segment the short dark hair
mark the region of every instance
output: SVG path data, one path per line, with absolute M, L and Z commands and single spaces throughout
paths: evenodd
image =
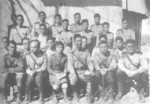
M 102 26 L 108 25 L 109 26 L 110 26 L 109 22 L 103 22 Z
M 81 16 L 82 15 L 78 12 L 74 14 L 74 17 L 77 15 Z
M 56 14 L 55 16 L 56 17 L 54 18 L 59 17 L 61 20 L 62 18 L 60 14 Z
M 74 40 L 79 37 L 81 37 L 81 38 L 83 37 L 79 34 L 75 34 L 74 36 Z
M 69 25 L 69 20 L 68 19 L 64 19 L 63 18 L 62 23 L 65 22 L 67 22 Z
M 46 17 L 46 13 L 44 11 L 40 11 L 39 16 L 42 12 Z
M 101 38 L 105 38 L 107 41 L 107 36 L 105 34 L 101 34 L 99 37 L 99 41 Z
M 9 41 L 8 46 L 11 44 L 12 44 L 16 47 L 17 44 L 16 43 L 14 40 L 10 40 L 12 41 Z
M 86 23 L 88 23 L 89 25 L 89 23 L 88 19 L 83 19 L 81 22 L 81 24 Z
M 101 18 L 99 17 L 101 17 L 100 14 L 96 13 L 94 14 L 94 18 L 97 17 Z
M 123 42 L 123 38 L 119 36 L 117 37 L 116 37 L 115 41 L 121 40 L 119 41 Z
M 108 46 L 108 42 L 106 41 L 102 41 L 98 44 L 102 45 L 100 44 L 107 44 Z
M 40 27 L 44 26 L 46 29 L 47 27 L 46 26 L 47 25 L 43 23 L 39 25 L 41 26 Z
M 126 41 L 126 45 L 129 43 L 131 43 L 135 45 L 135 40 L 133 39 L 129 39 Z
M 56 38 L 50 37 L 49 37 L 45 40 L 49 41 L 47 40 L 52 40 L 54 43 L 55 39 Z
M 8 37 L 5 36 L 1 38 L 3 39 L 1 40 L 6 39 L 8 43 L 9 40 Z
M 24 22 L 24 18 L 23 15 L 20 14 L 16 16 L 18 17 L 16 18 L 21 17 L 23 20 Z
M 62 46 L 64 50 L 64 44 L 60 41 L 56 41 L 54 45 L 54 49 L 56 50 L 56 47 L 60 45 L 62 45 Z

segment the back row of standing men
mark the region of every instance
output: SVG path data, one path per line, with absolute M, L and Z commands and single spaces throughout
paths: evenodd
M 116 34 L 117 37 L 114 42 L 114 37 L 113 33 L 109 31 L 109 24 L 107 21 L 100 25 L 100 18 L 101 18 L 99 14 L 95 14 L 94 17 L 95 24 L 91 26 L 90 30 L 88 29 L 89 25 L 88 20 L 84 18 L 80 23 L 81 17 L 80 13 L 77 13 L 74 15 L 75 23 L 71 25 L 69 30 L 69 20 L 65 19 L 61 20 L 61 15 L 57 14 L 55 17 L 54 25 L 50 27 L 50 25 L 45 21 L 46 17 L 45 12 L 39 12 L 39 21 L 35 23 L 33 27 L 31 32 L 27 27 L 23 26 L 24 19 L 22 15 L 17 15 L 16 20 L 13 25 L 9 26 L 9 45 L 8 40 L 5 36 L 3 39 L 4 46 L 3 53 L 2 67 L 1 74 L 2 79 L 1 90 L 3 97 L 5 93 L 4 90 L 6 82 L 6 79 L 10 73 L 12 74 L 16 74 L 16 79 L 18 88 L 17 99 L 17 103 L 20 104 L 22 95 L 21 96 L 22 81 L 21 83 L 24 73 L 28 74 L 27 75 L 26 86 L 25 102 L 29 101 L 29 90 L 30 90 L 32 81 L 35 80 L 39 93 L 39 100 L 41 104 L 44 102 L 43 97 L 43 80 L 45 70 L 49 73 L 49 81 L 52 86 L 54 91 L 54 95 L 56 95 L 60 86 L 64 94 L 64 98 L 68 103 L 67 94 L 67 90 L 68 86 L 67 75 L 69 78 L 73 93 L 73 103 L 76 104 L 78 101 L 78 84 L 76 84 L 80 81 L 86 83 L 86 95 L 87 99 L 91 104 L 92 88 L 92 80 L 86 77 L 95 76 L 102 88 L 105 86 L 106 81 L 109 85 L 111 89 L 108 96 L 104 99 L 112 102 L 114 98 L 119 99 L 122 97 L 124 80 L 131 79 L 137 81 L 137 85 L 138 87 L 144 84 L 147 85 L 148 79 L 148 63 L 146 59 L 140 54 L 135 51 L 135 33 L 128 28 L 128 21 L 123 19 L 122 24 L 123 28 L 118 30 Z M 114 97 L 114 93 L 115 75 L 117 75 L 118 92 Z M 140 94 L 140 99 L 143 103 L 143 90 L 139 89 L 138 91 Z M 56 100 L 56 104 L 58 101 L 57 96 L 55 96 Z M 124 47 L 126 44 L 126 48 Z M 17 54 L 18 52 L 20 55 Z

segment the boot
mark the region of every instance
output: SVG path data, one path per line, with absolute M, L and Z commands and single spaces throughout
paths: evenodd
M 58 98 L 57 97 L 57 92 L 55 90 L 53 93 L 52 99 L 54 104 L 58 104 L 59 102 Z
M 123 94 L 123 84 L 122 83 L 118 83 L 118 92 L 115 99 L 116 100 L 122 99 L 121 98 Z
M 140 103 L 145 103 L 144 90 L 143 88 L 140 92 L 139 97 Z
M 91 93 L 89 92 L 87 92 L 86 95 L 87 104 L 92 104 Z
M 39 104 L 44 104 L 44 102 L 43 93 L 39 94 Z
M 22 103 L 21 98 L 21 89 L 22 88 L 18 87 L 17 97 L 16 100 L 16 104 L 21 104 Z
M 73 94 L 73 104 L 77 104 L 79 101 L 78 95 L 76 91 L 74 91 Z

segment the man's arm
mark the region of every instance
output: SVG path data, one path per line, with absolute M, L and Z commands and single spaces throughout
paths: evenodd
M 141 73 L 147 70 L 148 70 L 148 62 L 146 58 L 141 55 L 140 60 L 140 66 L 137 72 L 137 73 Z
M 87 63 L 85 64 L 87 64 L 90 71 L 94 71 L 94 65 L 92 61 L 92 59 L 90 55 L 89 51 L 87 51 L 87 56 L 86 54 L 87 58 Z
M 72 74 L 76 73 L 75 72 L 74 66 L 72 53 L 71 52 L 68 56 L 68 66 L 67 64 L 68 72 L 70 72 Z
M 15 70 L 14 68 L 15 72 L 23 72 L 24 67 L 23 58 L 20 56 L 17 63 L 17 67 L 15 67 Z
M 46 54 L 43 55 L 44 61 L 41 67 L 35 71 L 38 72 L 45 71 L 47 67 L 47 59 Z
M 117 63 L 115 57 L 115 55 L 112 59 L 109 67 L 108 70 L 115 70 L 117 67 Z
M 125 64 L 124 58 L 121 58 L 118 63 L 118 68 L 128 74 L 129 72 L 129 71 L 126 67 L 125 69 L 124 62 Z
M 96 70 L 99 71 L 100 71 L 99 61 L 98 60 L 98 56 L 96 55 L 94 55 L 93 58 L 94 65 Z

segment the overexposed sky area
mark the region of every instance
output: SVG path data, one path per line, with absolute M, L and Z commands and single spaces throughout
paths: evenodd
M 142 21 L 142 35 L 146 34 L 150 34 L 150 18 L 148 19 L 146 19 Z

